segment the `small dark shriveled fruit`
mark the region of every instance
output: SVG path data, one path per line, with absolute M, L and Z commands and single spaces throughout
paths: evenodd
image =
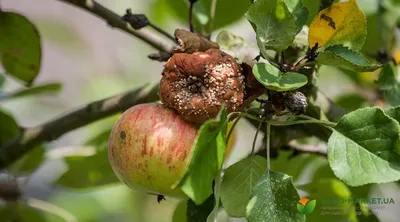
M 166 106 L 176 110 L 184 120 L 194 123 L 202 123 L 209 119 L 216 117 L 222 106 L 225 104 L 228 112 L 236 111 L 240 110 L 243 104 L 245 94 L 244 92 L 245 88 L 244 77 L 241 66 L 237 63 L 233 57 L 218 49 L 210 49 L 204 52 L 196 52 L 192 54 L 184 53 L 175 53 L 168 61 L 165 65 L 163 72 L 163 76 L 160 82 L 159 93 L 160 99 Z
M 303 114 L 305 113 L 308 105 L 306 96 L 303 93 L 299 92 L 288 92 L 284 94 L 284 104 L 287 109 L 291 112 L 296 115 Z

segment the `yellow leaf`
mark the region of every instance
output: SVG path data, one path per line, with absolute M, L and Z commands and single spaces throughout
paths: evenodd
M 311 48 L 318 43 L 318 47 L 336 45 L 344 45 L 357 51 L 361 49 L 366 38 L 366 18 L 363 12 L 359 8 L 355 0 L 348 0 L 350 1 L 333 4 L 329 7 L 319 12 L 317 16 L 314 19 L 310 26 L 309 33 L 309 44 Z

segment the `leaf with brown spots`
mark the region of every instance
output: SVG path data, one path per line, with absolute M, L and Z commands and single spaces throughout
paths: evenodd
M 180 29 L 176 29 L 175 32 L 175 36 L 179 43 L 179 47 L 175 49 L 175 52 L 187 53 L 200 52 L 204 52 L 208 50 L 213 48 L 215 49 L 219 49 L 219 45 L 216 43 L 209 40 L 205 38 L 200 34 L 199 33 L 195 33 Z
M 363 12 L 359 8 L 355 0 L 349 0 L 349 1 L 333 4 L 329 7 L 321 11 L 314 19 L 310 26 L 309 35 L 309 46 L 313 47 L 317 44 L 319 48 L 323 46 L 327 47 L 335 45 L 344 45 L 352 49 L 357 51 L 361 49 L 365 41 L 367 35 L 366 28 L 366 18 Z
M 17 13 L 0 11 L 0 60 L 7 74 L 30 85 L 38 74 L 40 69 L 41 61 L 41 49 L 40 36 L 35 26 L 25 17 Z

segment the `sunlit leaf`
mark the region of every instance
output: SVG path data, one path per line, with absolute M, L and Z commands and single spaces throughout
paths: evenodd
M 308 80 L 306 76 L 302 74 L 293 72 L 288 72 L 284 73 L 274 66 L 268 63 L 258 63 L 253 66 L 253 73 L 256 79 L 263 85 L 267 88 L 272 90 L 279 91 L 288 91 L 296 89 L 301 87 L 307 84 Z
M 17 13 L 0 11 L 0 55 L 2 64 L 7 73 L 16 78 L 28 84 L 31 84 L 39 72 L 41 63 L 41 49 L 40 36 L 35 26 L 25 17 Z
M 284 1 L 282 0 L 259 0 L 252 4 L 252 5 L 247 12 L 246 17 L 252 25 L 256 32 L 257 44 L 263 56 L 267 58 L 267 50 L 282 51 L 289 47 L 295 38 L 298 31 L 298 28 L 295 19 L 289 11 Z
M 319 12 L 317 16 L 314 19 L 310 26 L 309 35 L 309 44 L 311 48 L 318 43 L 318 47 L 325 46 L 339 45 L 339 44 L 347 46 L 355 50 L 360 50 L 364 43 L 367 35 L 366 30 L 366 18 L 362 11 L 359 9 L 355 0 L 349 0 L 349 1 L 337 3 Z
M 336 176 L 350 186 L 359 186 L 371 183 L 384 183 L 400 180 L 400 156 L 399 152 L 400 146 L 399 142 L 400 128 L 400 124 L 377 107 L 366 108 L 359 109 L 344 116 L 334 128 L 333 132 L 329 139 L 327 148 L 329 163 Z

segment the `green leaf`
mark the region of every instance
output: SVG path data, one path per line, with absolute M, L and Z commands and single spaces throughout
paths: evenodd
M 374 63 L 370 61 L 358 52 L 352 50 L 344 46 L 336 45 L 328 48 L 322 53 L 317 57 L 317 62 L 321 65 L 328 65 L 342 68 L 354 71 L 361 72 L 373 71 L 381 67 L 381 64 Z
M 396 86 L 397 83 L 398 85 L 397 76 L 397 67 L 392 63 L 394 62 L 388 62 L 390 63 L 386 63 L 382 68 L 379 74 L 378 80 L 377 84 L 378 82 L 379 89 L 385 90 L 389 90 Z
M 386 91 L 385 92 L 385 98 L 390 105 L 393 106 L 399 106 L 400 104 L 400 83 L 398 83 L 392 88 Z
M 379 74 L 378 83 L 379 89 L 383 90 L 384 92 L 385 98 L 390 105 L 392 106 L 396 106 L 400 105 L 400 83 L 397 79 L 398 71 L 397 72 L 397 68 L 392 62 L 388 62 L 390 63 L 385 64 Z
M 297 32 L 300 32 L 307 21 L 308 20 L 309 12 L 308 8 L 303 5 L 303 1 L 301 0 L 285 0 L 285 4 L 287 5 L 289 11 L 291 12 L 295 19 L 297 26 Z
M 0 123 L 1 121 L 0 128 L 0 145 L 3 145 L 8 143 L 12 141 L 10 140 L 16 139 L 20 134 L 20 129 L 17 123 L 11 115 L 7 113 L 0 109 Z
M 41 85 L 31 87 L 29 88 L 14 92 L 15 93 L 8 94 L 1 96 L 0 95 L 0 100 L 5 99 L 13 99 L 21 97 L 36 95 L 41 94 L 52 93 L 59 92 L 61 89 L 62 85 L 59 83 L 51 83 L 47 84 Z
M 261 177 L 265 171 L 267 164 L 266 159 L 257 155 L 253 157 L 249 157 L 238 162 L 232 165 L 226 169 L 223 178 L 221 186 L 221 201 L 224 208 L 230 217 L 246 217 L 246 207 L 250 199 L 250 194 L 253 187 Z
M 295 19 L 289 11 L 284 1 L 282 0 L 259 0 L 252 4 L 246 14 L 246 17 L 252 25 L 256 32 L 257 44 L 263 56 L 267 58 L 267 50 L 283 51 L 291 45 L 298 31 L 298 27 Z
M 308 80 L 306 76 L 300 73 L 290 72 L 284 73 L 274 66 L 268 63 L 256 63 L 253 67 L 253 73 L 256 79 L 263 85 L 267 88 L 272 90 L 279 91 L 288 91 L 292 90 L 297 89 L 307 84 Z
M 277 221 L 305 221 L 305 216 L 299 213 L 296 206 L 299 199 L 299 196 L 295 188 L 292 183 L 292 179 L 290 176 L 277 172 L 267 171 L 257 183 L 251 193 L 251 198 L 246 210 L 247 218 L 249 222 Z
M 105 185 L 113 183 L 118 183 L 119 181 L 115 175 L 109 163 L 108 158 L 108 153 L 106 149 L 99 152 L 92 156 L 86 157 L 69 157 L 65 158 L 66 162 L 68 166 L 68 170 L 58 179 L 57 183 L 70 188 L 88 188 Z
M 346 94 L 339 97 L 335 98 L 335 102 L 342 107 L 348 111 L 352 111 L 356 110 L 364 105 L 367 101 L 363 96 L 359 95 L 359 93 L 354 93 L 350 94 Z
M 319 9 L 320 4 L 319 3 L 321 2 L 314 0 L 302 0 L 303 3 L 306 8 L 307 6 L 308 12 L 309 10 L 309 14 L 306 25 L 310 25 L 314 18 L 317 14 Z
M 16 221 L 25 222 L 42 222 L 47 221 L 44 215 L 39 211 L 29 206 L 18 203 L 11 203 L 9 204 L 4 206 L 0 206 L 0 217 L 2 222 L 12 222 Z
M 45 159 L 45 150 L 43 145 L 40 145 L 35 147 L 21 158 L 10 166 L 9 169 L 12 173 L 16 174 L 25 173 L 31 173 L 39 167 Z
M 181 201 L 176 207 L 173 214 L 172 221 L 173 222 L 187 222 L 187 201 Z
M 359 186 L 371 183 L 384 183 L 400 180 L 400 155 L 395 152 L 399 150 L 399 140 L 400 126 L 398 122 L 386 115 L 382 110 L 377 107 L 360 109 L 345 115 L 334 128 L 333 132 L 329 139 L 327 148 L 329 164 L 336 176 L 350 186 Z
M 3 74 L 0 73 L 0 89 L 1 89 L 5 82 L 5 76 L 4 78 Z
M 203 222 L 207 221 L 208 216 L 213 210 L 215 203 L 214 198 L 215 200 L 214 195 L 210 195 L 202 204 L 199 205 L 192 201 L 193 200 L 188 200 L 187 205 L 187 222 Z
M 172 188 L 179 186 L 185 194 L 193 200 L 198 205 L 204 202 L 212 193 L 212 184 L 214 179 L 222 167 L 226 146 L 227 116 L 225 106 L 221 111 L 218 118 L 209 120 L 202 125 L 199 130 L 196 143 L 193 152 L 189 166 L 183 178 L 175 183 Z
M 12 76 L 28 84 L 31 84 L 39 72 L 41 63 L 41 49 L 40 36 L 35 26 L 25 17 L 19 14 L 12 12 L 6 12 L 0 11 L 0 55 L 2 64 L 6 72 Z
M 105 185 L 119 182 L 112 169 L 108 159 L 108 152 L 107 145 L 108 137 L 104 135 L 109 135 L 110 130 L 108 130 L 88 140 L 85 144 L 87 145 L 96 146 L 97 153 L 92 151 L 91 149 L 92 155 L 86 155 L 88 153 L 84 152 L 85 156 L 76 156 L 72 155 L 65 158 L 65 160 L 68 166 L 68 170 L 61 176 L 57 182 L 62 185 L 71 188 L 87 188 Z

